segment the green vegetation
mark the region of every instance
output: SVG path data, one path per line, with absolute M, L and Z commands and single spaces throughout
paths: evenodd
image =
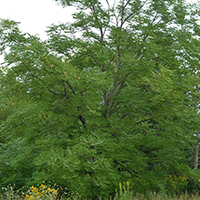
M 51 25 L 47 31 L 49 37 L 46 41 L 42 41 L 36 36 L 21 32 L 16 21 L 1 19 L 0 26 L 0 51 L 4 56 L 5 62 L 1 64 L 0 81 L 0 188 L 15 184 L 16 190 L 27 191 L 29 187 L 56 182 L 61 188 L 67 188 L 67 194 L 71 195 L 77 193 L 79 199 L 108 199 L 114 196 L 118 199 L 131 199 L 129 189 L 122 193 L 116 191 L 120 182 L 130 184 L 132 194 L 139 199 L 151 194 L 157 194 L 158 199 L 165 196 L 177 195 L 184 199 L 182 193 L 199 195 L 198 145 L 199 125 L 200 118 L 199 111 L 199 92 L 200 28 L 198 24 L 199 16 L 199 4 L 190 4 L 183 0 L 120 0 L 113 4 L 109 1 L 87 0 L 55 0 L 63 6 L 76 6 L 76 12 L 73 16 L 74 22 L 67 24 Z M 60 198 L 65 191 L 60 191 Z
M 33 186 L 29 188 L 26 192 L 21 192 L 18 190 L 16 190 L 11 186 L 4 188 L 4 194 L 0 196 L 0 200 L 14 200 L 12 199 L 21 200 L 55 200 L 59 199 L 64 200 L 74 200 L 81 199 L 81 194 L 75 193 L 71 193 L 69 194 L 65 192 L 66 188 L 65 189 L 59 188 L 55 183 L 53 187 L 49 186 L 48 188 L 45 184 L 41 184 L 38 188 Z M 190 194 L 186 193 L 178 195 L 172 194 L 168 194 L 160 192 L 161 193 L 155 193 L 149 192 L 145 194 L 133 193 L 132 190 L 132 186 L 130 186 L 130 182 L 128 181 L 123 183 L 119 183 L 119 190 L 116 190 L 115 196 L 113 197 L 109 196 L 111 197 L 108 199 L 119 200 L 166 200 L 190 200 L 199 199 L 200 195 L 196 193 Z M 65 191 L 62 195 L 59 194 L 59 190 Z M 88 199 L 86 196 L 82 199 Z M 96 199 L 100 200 L 102 199 L 97 197 Z

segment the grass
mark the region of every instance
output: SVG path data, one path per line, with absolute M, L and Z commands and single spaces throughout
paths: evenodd
M 200 199 L 200 195 L 195 194 L 193 195 L 183 194 L 179 196 L 170 196 L 166 195 L 164 196 L 161 194 L 151 194 L 151 193 L 146 196 L 145 196 L 142 194 L 138 194 L 135 196 L 130 198 L 128 197 L 115 197 L 114 200 L 198 200 Z M 0 196 L 0 200 L 24 200 L 28 198 L 22 197 L 20 197 L 20 195 L 10 193 L 9 195 L 2 197 L 4 196 Z M 44 197 L 40 196 L 42 197 L 32 197 L 28 199 L 30 200 L 56 200 L 56 197 L 51 198 L 53 197 L 43 196 Z M 74 197 L 69 198 L 60 198 L 63 200 L 78 200 L 78 198 L 76 197 Z M 98 199 L 101 200 L 101 198 Z
M 11 186 L 5 187 L 7 188 L 2 188 L 4 192 L 2 196 L 0 193 L 0 200 L 57 200 L 58 194 L 59 189 L 63 189 L 54 185 L 54 187 L 48 187 L 45 185 L 41 184 L 38 188 L 33 186 L 28 190 L 25 192 L 21 192 L 16 190 Z M 123 184 L 119 183 L 119 191 L 116 190 L 116 194 L 114 198 L 111 197 L 110 200 L 162 200 L 196 200 L 200 199 L 200 195 L 198 193 L 194 194 L 187 194 L 187 193 L 179 195 L 169 195 L 163 192 L 164 193 L 158 193 L 158 194 L 150 192 L 146 195 L 142 194 L 135 194 L 133 195 L 132 191 L 129 189 L 131 188 L 128 181 L 127 182 Z M 76 193 L 70 197 L 62 197 L 59 199 L 64 200 L 78 200 L 81 198 Z M 103 200 L 100 197 L 99 200 Z

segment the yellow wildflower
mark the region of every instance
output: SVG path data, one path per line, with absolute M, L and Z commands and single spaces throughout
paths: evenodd
M 43 184 L 41 184 L 40 187 L 40 189 L 46 189 L 48 187 Z
M 33 192 L 37 192 L 39 190 L 35 187 L 33 186 L 29 189 Z
M 47 188 L 46 192 L 48 192 L 46 193 L 52 192 L 51 188 Z
M 35 197 L 31 195 L 27 195 L 26 193 L 25 200 L 34 200 L 35 198 Z
M 29 195 L 27 194 L 26 193 L 25 200 L 29 199 Z
M 57 194 L 58 193 L 57 190 L 53 189 L 52 192 Z
M 29 200 L 34 200 L 35 199 L 34 196 L 31 195 L 29 198 Z
M 41 193 L 37 191 L 36 196 L 42 196 L 42 194 Z

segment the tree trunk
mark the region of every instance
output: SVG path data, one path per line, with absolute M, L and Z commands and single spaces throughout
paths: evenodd
M 194 165 L 194 169 L 197 169 L 198 167 L 198 159 L 199 149 L 199 145 L 198 143 L 195 147 L 195 154 Z

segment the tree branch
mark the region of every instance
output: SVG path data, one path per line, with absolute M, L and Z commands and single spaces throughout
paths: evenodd
M 86 88 L 81 91 L 80 92 L 81 96 L 83 96 L 83 93 L 88 87 L 91 83 L 90 81 L 86 87 L 84 87 Z
M 122 27 L 127 20 L 131 17 L 134 16 L 135 13 L 134 12 L 132 13 L 125 18 L 124 21 L 121 22 L 121 26 L 119 27 L 123 28 Z M 147 0 L 142 4 L 144 5 L 142 5 L 137 9 L 139 10 L 145 5 L 148 0 Z M 128 1 L 127 0 L 127 2 L 128 2 Z M 127 7 L 127 4 L 126 5 Z
M 121 17 L 121 23 L 120 27 L 122 28 L 123 24 L 124 24 L 123 20 L 124 16 L 124 13 L 125 9 L 130 1 L 131 0 L 128 0 L 125 5 L 122 5 L 122 6 Z M 121 3 L 123 4 L 125 2 Z
M 94 16 L 96 20 L 99 25 L 99 28 L 98 26 L 100 33 L 101 37 L 100 38 L 100 43 L 102 43 L 104 38 L 104 35 L 102 27 L 100 26 L 100 22 L 98 21 L 100 21 L 97 16 L 98 16 L 95 8 L 93 4 L 91 6 L 91 10 L 94 14 Z
M 31 75 L 33 77 L 43 82 L 43 80 L 42 79 L 38 77 L 33 74 L 28 66 L 23 62 L 22 63 L 27 69 Z
M 75 91 L 74 90 L 68 81 L 65 81 L 68 85 L 74 95 L 76 95 Z
M 56 104 L 56 105 L 52 110 L 53 113 L 58 107 L 60 103 L 61 104 L 66 100 L 64 99 L 68 98 L 67 94 L 65 97 L 64 95 L 64 98 L 59 100 Z
M 51 90 L 52 89 L 49 89 L 47 90 L 55 95 L 65 96 L 65 94 L 59 93 L 56 92 Z

